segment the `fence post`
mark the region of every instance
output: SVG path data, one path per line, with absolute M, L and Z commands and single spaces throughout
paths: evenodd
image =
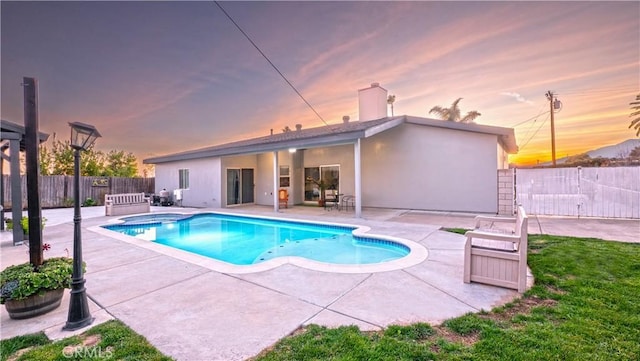
M 514 176 L 515 174 L 514 169 L 499 169 L 498 172 L 498 215 L 508 215 L 510 216 L 514 214 L 515 206 L 514 208 L 515 200 L 515 187 Z
M 577 179 L 577 189 L 578 197 L 577 208 L 578 218 L 580 218 L 581 212 L 582 196 L 581 183 L 581 179 L 582 167 L 578 165 L 577 170 L 577 174 L 578 172 Z

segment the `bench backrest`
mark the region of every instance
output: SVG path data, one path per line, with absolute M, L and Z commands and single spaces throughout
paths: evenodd
M 526 244 L 526 238 L 528 234 L 528 217 L 525 211 L 523 206 L 518 206 L 516 222 L 515 235 L 520 237 L 520 244 Z M 516 245 L 516 249 L 519 249 L 519 245 Z
M 105 203 L 118 204 L 127 204 L 142 203 L 147 202 L 147 200 L 144 193 L 129 193 L 125 194 L 105 194 Z

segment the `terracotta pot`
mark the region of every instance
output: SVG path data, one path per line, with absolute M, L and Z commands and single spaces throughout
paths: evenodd
M 29 318 L 41 315 L 51 311 L 59 307 L 65 290 L 63 289 L 45 291 L 42 295 L 38 294 L 32 295 L 24 299 L 18 300 L 9 300 L 5 301 L 5 307 L 11 319 L 22 319 Z

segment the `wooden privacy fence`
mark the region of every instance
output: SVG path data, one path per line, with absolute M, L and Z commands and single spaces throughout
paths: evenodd
M 80 177 L 80 190 L 81 204 L 89 198 L 93 199 L 98 205 L 104 205 L 105 194 L 126 193 L 153 193 L 155 190 L 155 178 L 134 178 L 112 177 Z M 40 176 L 39 184 L 40 192 L 40 202 L 42 208 L 51 208 L 68 207 L 73 206 L 74 198 L 73 200 L 74 187 L 73 176 L 55 175 L 53 176 Z M 9 175 L 3 175 L 4 187 L 4 202 L 3 206 L 6 210 L 11 208 L 11 187 Z M 26 176 L 21 175 L 22 189 L 22 205 L 25 210 L 27 206 L 27 197 Z
M 640 167 L 608 167 L 586 168 L 569 168 L 517 169 L 515 173 L 516 184 L 515 189 L 516 204 L 522 204 L 528 214 L 566 216 L 575 216 L 640 219 Z

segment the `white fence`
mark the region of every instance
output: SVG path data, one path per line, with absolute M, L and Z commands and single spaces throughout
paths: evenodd
M 517 204 L 522 204 L 528 214 L 547 215 L 600 217 L 613 218 L 629 218 L 640 219 L 640 167 L 577 168 L 516 169 L 516 181 L 515 192 Z

